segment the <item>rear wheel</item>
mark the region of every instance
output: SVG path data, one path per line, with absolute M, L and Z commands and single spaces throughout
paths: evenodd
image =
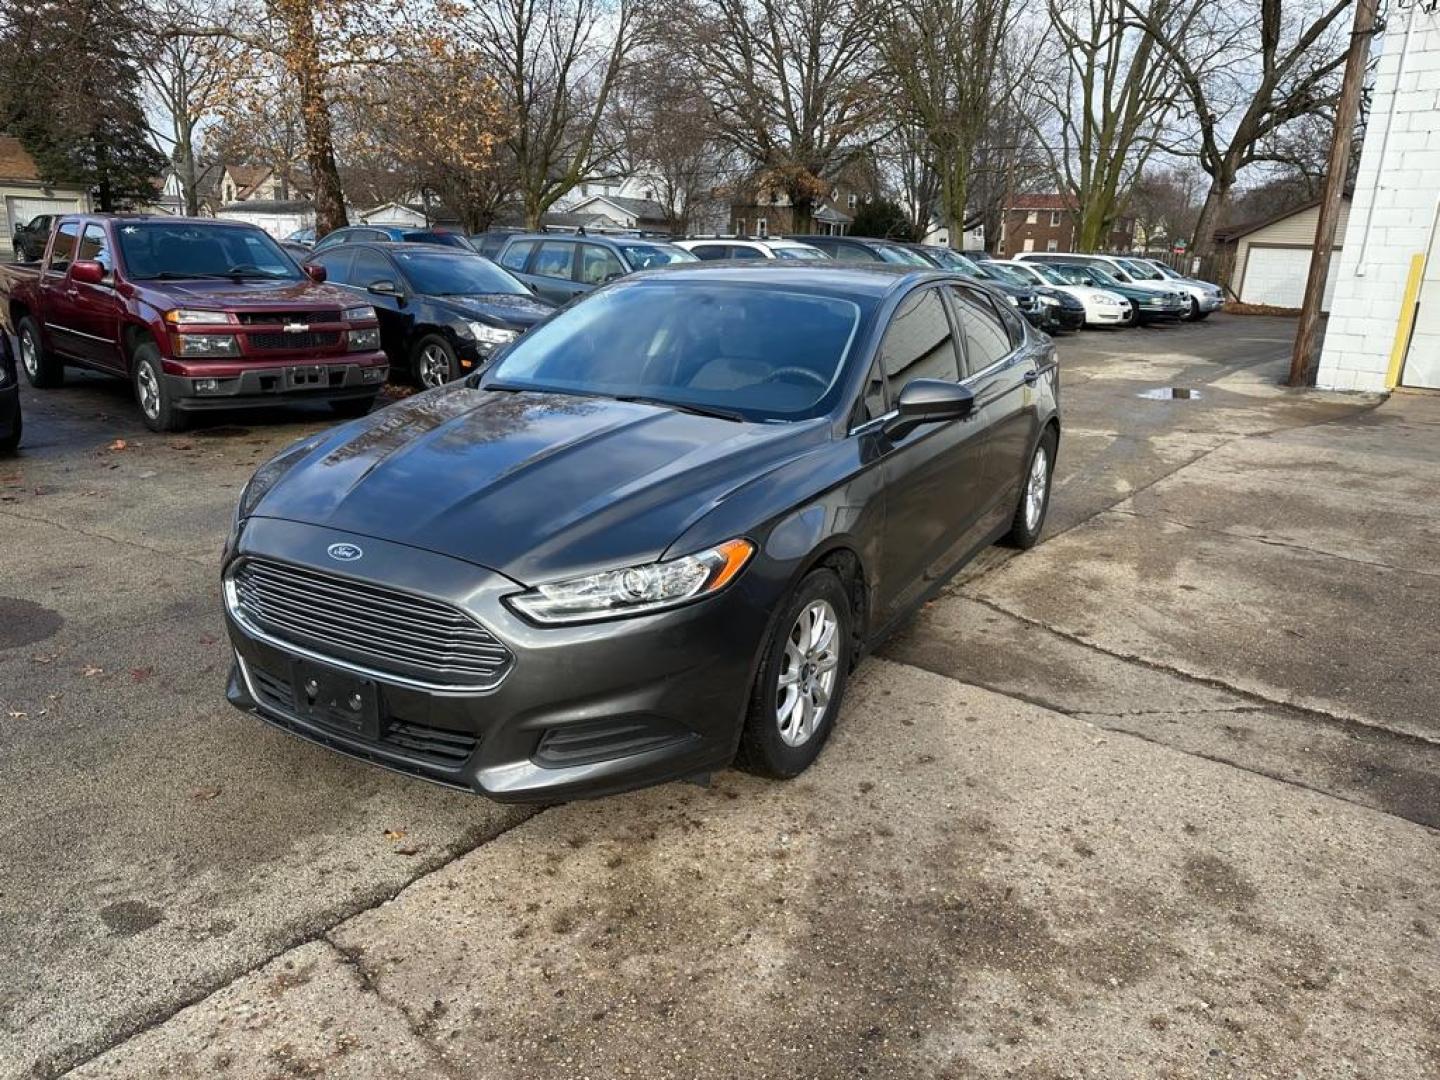
M 741 740 L 741 763 L 752 771 L 775 778 L 791 778 L 803 772 L 815 760 L 829 736 L 842 703 L 851 661 L 853 618 L 848 594 L 839 576 L 827 567 L 810 572 L 800 583 L 781 614 L 758 671 Z
M 1032 454 L 1022 481 L 1021 495 L 1010 530 L 1004 540 L 1011 546 L 1025 550 L 1033 548 L 1038 541 L 1047 515 L 1058 439 L 1054 428 L 1047 429 Z
M 175 407 L 171 393 L 163 375 L 162 363 L 158 347 L 152 342 L 144 342 L 136 347 L 132 356 L 132 380 L 144 422 L 150 430 L 158 432 L 173 432 L 183 430 L 187 423 L 186 414 Z
M 62 384 L 64 377 L 64 366 L 62 361 L 44 349 L 39 328 L 33 318 L 27 316 L 20 321 L 18 332 L 20 352 L 20 365 L 31 385 L 37 388 L 52 388 Z
M 443 385 L 457 377 L 459 373 L 458 361 L 453 347 L 442 337 L 431 334 L 422 338 L 416 343 L 412 355 L 412 372 L 422 388 L 429 389 Z

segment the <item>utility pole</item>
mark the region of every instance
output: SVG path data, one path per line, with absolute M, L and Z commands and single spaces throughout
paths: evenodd
M 1330 264 L 1367 62 L 1376 20 L 1378 0 L 1357 0 L 1355 18 L 1337 111 L 1308 280 L 1297 331 L 1288 384 L 1294 387 L 1313 385 L 1317 330 Z

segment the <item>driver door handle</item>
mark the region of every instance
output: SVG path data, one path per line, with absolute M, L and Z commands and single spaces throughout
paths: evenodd
M 1039 371 L 1032 369 L 1023 375 L 1024 382 L 1028 385 L 1033 386 L 1039 381 Z

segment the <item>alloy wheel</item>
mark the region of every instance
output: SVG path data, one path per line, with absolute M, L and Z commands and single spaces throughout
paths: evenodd
M 426 389 L 438 387 L 450 381 L 451 374 L 449 357 L 441 346 L 432 343 L 424 347 L 421 352 L 418 373 L 422 384 Z
M 828 713 L 838 673 L 839 657 L 839 619 L 829 601 L 821 599 L 808 604 L 796 619 L 788 634 L 778 676 L 776 720 L 782 741 L 791 746 L 801 746 L 813 737 Z
M 1043 443 L 1037 449 L 1033 458 L 1025 491 L 1025 523 L 1027 530 L 1034 532 L 1039 526 L 1045 506 L 1050 476 L 1049 472 L 1048 451 Z
M 138 366 L 136 375 L 139 403 L 143 413 L 151 421 L 157 420 L 160 412 L 160 386 L 152 365 L 147 361 L 141 361 Z
M 21 363 L 27 375 L 32 381 L 39 377 L 39 346 L 31 333 L 21 333 L 20 338 L 20 345 Z

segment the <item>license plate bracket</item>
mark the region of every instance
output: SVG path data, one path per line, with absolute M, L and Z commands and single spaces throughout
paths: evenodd
M 295 660 L 292 669 L 292 687 L 297 710 L 302 718 L 323 726 L 374 739 L 379 738 L 379 696 L 375 682 L 340 670 L 302 660 Z
M 318 389 L 327 385 L 327 370 L 324 366 L 316 365 L 290 366 L 286 371 L 287 389 Z

